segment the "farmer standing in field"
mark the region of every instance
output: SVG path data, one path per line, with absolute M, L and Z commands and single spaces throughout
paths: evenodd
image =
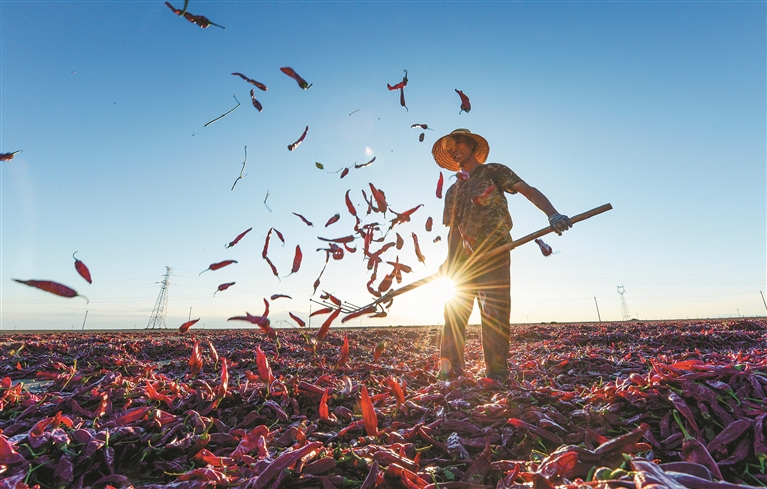
M 521 194 L 547 215 L 551 227 L 559 235 L 572 226 L 569 218 L 559 213 L 544 194 L 527 184 L 509 168 L 499 163 L 485 163 L 489 152 L 489 144 L 484 138 L 465 129 L 457 129 L 435 142 L 431 152 L 438 165 L 450 171 L 459 172 L 457 181 L 446 191 L 443 224 L 449 227 L 447 259 L 440 268 L 440 272 L 451 278 L 456 288 L 456 295 L 444 305 L 445 324 L 441 341 L 440 379 L 453 378 L 463 373 L 466 327 L 476 298 L 481 310 L 482 344 L 486 368 L 485 376 L 502 382 L 507 380 L 509 375 L 508 364 L 510 333 L 510 250 L 490 258 L 474 262 L 469 258 L 511 242 L 512 221 L 504 193 Z

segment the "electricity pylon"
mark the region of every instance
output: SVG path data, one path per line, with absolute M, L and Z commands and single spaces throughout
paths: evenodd
M 171 267 L 166 266 L 166 273 L 162 282 L 161 283 L 161 289 L 148 324 L 145 329 L 167 329 L 167 312 L 168 292 L 168 288 L 170 284 L 169 278 L 172 270 Z
M 617 290 L 620 295 L 621 307 L 622 317 L 625 322 L 631 319 L 629 311 L 624 295 L 625 291 L 624 286 L 617 286 Z

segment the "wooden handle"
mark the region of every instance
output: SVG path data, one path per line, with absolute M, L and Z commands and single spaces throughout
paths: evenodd
M 478 261 L 492 257 L 515 248 L 554 231 L 548 226 L 517 240 L 498 247 L 490 251 L 476 255 L 472 255 L 470 261 Z M 397 296 L 431 282 L 442 276 L 440 272 L 416 281 L 410 284 L 394 290 L 390 291 L 372 303 L 375 304 L 388 301 Z M 612 209 L 612 205 L 608 203 L 572 217 L 569 219 L 573 225 L 584 220 Z

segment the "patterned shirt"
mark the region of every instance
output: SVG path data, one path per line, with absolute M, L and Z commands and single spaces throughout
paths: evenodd
M 465 240 L 476 243 L 471 246 L 476 250 L 479 245 L 485 250 L 488 245 L 493 247 L 511 242 L 510 232 L 513 225 L 504 192 L 515 194 L 512 186 L 523 180 L 507 167 L 497 163 L 488 163 L 476 167 L 465 181 L 459 179 L 446 191 L 443 219 L 443 224 L 451 228 L 451 232 L 459 232 L 459 225 Z M 495 189 L 484 195 L 493 184 Z

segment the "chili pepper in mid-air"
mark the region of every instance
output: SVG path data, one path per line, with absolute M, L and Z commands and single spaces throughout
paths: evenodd
M 270 300 L 275 300 L 279 298 L 286 298 L 291 299 L 293 298 L 289 295 L 283 294 L 274 294 L 270 296 Z
M 319 162 L 315 162 L 315 165 L 318 169 L 323 170 L 324 170 L 324 166 L 323 164 Z
M 300 268 L 302 260 L 302 256 L 303 256 L 299 245 L 296 245 L 296 246 L 293 263 L 291 271 L 291 274 L 298 272 Z
M 293 212 L 293 214 L 297 216 L 308 226 L 313 227 L 313 223 L 308 220 L 303 216 L 300 214 Z
M 341 173 L 340 178 L 344 178 L 349 172 L 349 168 L 347 167 L 346 169 L 345 167 Z
M 436 196 L 438 199 L 442 199 L 442 192 L 443 188 L 444 180 L 443 174 L 440 172 L 437 184 L 436 191 Z
M 289 312 L 289 316 L 300 326 L 298 327 L 305 327 L 306 324 L 305 321 L 291 312 Z
M 420 248 L 417 235 L 415 233 L 411 233 L 413 238 L 414 243 L 415 251 L 417 258 L 420 262 L 425 264 L 425 258 L 422 254 Z
M 325 227 L 327 227 L 332 224 L 336 222 L 340 219 L 340 215 L 341 214 L 337 213 L 333 216 L 326 222 Z
M 22 152 L 22 150 L 18 150 L 10 153 L 0 153 L 0 161 L 9 161 L 13 159 L 15 155 L 21 152 Z
M 88 298 L 78 293 L 73 289 L 60 283 L 51 281 L 37 280 L 27 280 L 11 279 L 17 282 L 33 287 L 64 297 L 71 298 L 79 296 L 85 299 L 88 304 L 89 302 Z
M 222 291 L 226 290 L 230 287 L 234 285 L 237 282 L 231 282 L 227 283 L 224 283 L 219 285 L 216 292 L 214 292 L 214 296 L 218 291 Z
M 240 240 L 248 233 L 252 230 L 252 227 L 246 230 L 238 235 L 235 239 L 226 245 L 225 244 L 225 248 L 229 248 L 239 243 Z
M 221 28 L 225 30 L 225 27 L 214 23 L 205 17 L 200 15 L 193 15 L 184 9 L 183 11 L 175 8 L 168 2 L 166 0 L 165 5 L 167 6 L 177 15 L 182 16 L 191 22 L 195 24 L 204 29 L 212 25 Z
M 464 94 L 461 90 L 455 89 L 456 93 L 458 93 L 461 99 L 461 104 L 459 114 L 464 111 L 468 113 L 471 109 L 471 105 L 469 99 L 469 97 Z
M 308 130 L 308 126 L 307 125 L 303 133 L 298 140 L 288 146 L 289 151 L 293 151 L 297 147 L 298 147 L 305 138 L 307 134 Z
M 239 263 L 235 260 L 225 260 L 220 262 L 211 264 L 208 268 L 202 271 L 199 275 L 209 270 L 214 271 L 234 263 Z
M 270 259 L 271 258 L 265 257 L 264 258 L 265 260 L 269 265 L 272 271 L 273 275 L 275 275 L 278 279 L 280 278 L 276 267 Z
M 476 196 L 471 199 L 475 205 L 483 206 L 487 205 L 488 202 L 492 193 L 496 188 L 496 185 L 489 185 L 482 194 Z
M 377 416 L 371 400 L 366 385 L 361 385 L 359 406 L 362 413 L 366 432 L 370 436 L 376 436 L 378 432 Z
M 391 286 L 392 283 L 394 278 L 394 274 L 387 274 L 384 278 L 380 283 L 378 287 L 378 291 L 381 293 L 384 293 L 388 291 Z
M 195 341 L 190 358 L 188 362 L 189 367 L 191 375 L 194 376 L 198 374 L 201 370 L 203 365 L 203 361 L 201 352 L 199 346 L 199 342 Z
M 385 196 L 384 192 L 382 190 L 378 189 L 371 183 L 369 183 L 370 188 L 372 193 L 372 197 L 375 199 L 378 209 L 376 210 L 385 214 L 388 208 L 388 205 Z
M 433 219 L 432 217 L 428 217 L 425 224 L 425 228 L 427 232 L 431 232 L 432 230 L 433 223 Z
M 263 109 L 263 107 L 261 103 L 256 99 L 254 90 L 252 89 L 251 88 L 250 92 L 252 104 L 260 113 Z
M 339 316 L 341 311 L 340 308 L 336 308 L 325 321 L 320 328 L 317 333 L 316 338 L 320 339 L 324 338 L 328 331 L 332 322 Z
M 423 142 L 425 137 L 425 133 L 421 133 L 419 136 L 419 142 Z
M 365 163 L 361 164 L 355 164 L 354 167 L 355 169 L 359 169 L 371 165 L 376 159 L 375 155 L 372 159 Z
M 442 236 L 438 236 L 434 238 L 433 243 L 435 243 L 440 242 L 442 238 L 440 237 Z
M 427 124 L 412 124 L 411 126 L 411 130 L 413 128 L 420 128 L 424 130 L 434 130 L 430 128 L 429 128 Z
M 305 90 L 309 89 L 313 85 L 307 83 L 304 79 L 297 74 L 292 68 L 288 67 L 284 67 L 279 70 L 292 78 L 298 83 L 299 87 Z
M 72 256 L 75 261 L 75 267 L 77 272 L 90 284 L 92 284 L 92 281 L 89 269 L 83 262 L 75 258 L 75 254 L 78 252 L 74 252 Z
M 263 91 L 267 91 L 267 87 L 264 84 L 250 78 L 238 72 L 233 72 L 232 75 L 237 76 L 238 76 L 247 82 L 257 87 L 258 88 Z
M 407 85 L 408 81 L 407 74 L 407 70 L 404 70 L 404 75 L 402 81 L 398 83 L 393 86 L 387 83 L 387 86 L 388 90 L 392 91 L 404 88 Z
M 406 111 L 410 111 L 409 110 L 406 105 L 404 93 L 404 88 L 401 88 L 400 91 L 400 103 L 402 107 L 406 108 Z
M 398 234 L 400 233 L 395 233 L 396 237 L 396 241 L 395 245 L 397 250 L 401 250 L 404 245 L 404 239 Z
M 198 319 L 188 321 L 184 323 L 179 327 L 179 332 L 183 333 L 187 332 L 191 326 L 197 323 L 200 319 L 201 318 L 196 318 Z
M 552 248 L 547 244 L 540 239 L 535 239 L 536 244 L 538 244 L 540 248 L 542 253 L 544 256 L 548 256 L 552 254 Z

